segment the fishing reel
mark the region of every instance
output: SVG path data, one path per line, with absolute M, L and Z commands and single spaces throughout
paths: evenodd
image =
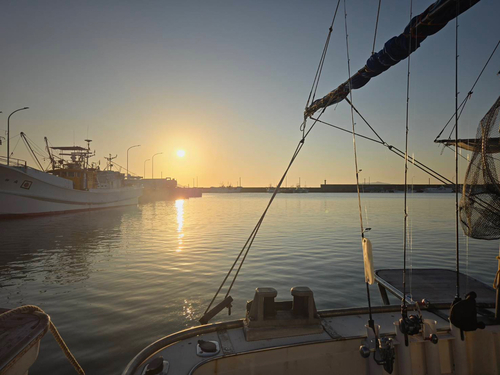
M 382 365 L 385 371 L 390 374 L 393 372 L 395 357 L 395 352 L 394 343 L 392 338 L 384 337 L 380 338 L 371 336 L 373 338 L 368 337 L 367 342 L 368 344 L 361 345 L 359 349 L 360 355 L 364 358 L 369 358 L 371 353 L 373 352 L 373 358 L 377 365 Z M 371 328 L 373 334 L 376 334 L 374 328 Z M 372 348 L 371 349 L 368 345 L 371 344 Z
M 409 346 L 408 340 L 408 336 L 412 336 L 420 333 L 422 329 L 423 324 L 423 320 L 421 314 L 414 314 L 408 316 L 406 305 L 401 306 L 401 312 L 402 316 L 399 321 L 399 327 L 400 331 L 404 334 L 405 342 L 405 346 Z

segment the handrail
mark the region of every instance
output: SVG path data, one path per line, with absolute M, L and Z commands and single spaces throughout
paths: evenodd
M 27 161 L 20 159 L 10 157 L 9 159 L 9 163 L 7 163 L 8 158 L 4 156 L 0 156 L 0 164 L 12 166 L 17 167 L 22 167 L 27 168 Z
M 162 338 L 143 349 L 140 353 L 135 356 L 122 373 L 122 375 L 131 375 L 152 355 L 156 352 L 176 342 L 199 335 L 215 332 L 218 330 L 238 328 L 243 327 L 244 323 L 243 319 L 238 320 L 220 323 L 216 323 L 189 328 Z

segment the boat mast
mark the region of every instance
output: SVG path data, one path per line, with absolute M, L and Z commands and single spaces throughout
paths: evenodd
M 52 169 L 53 171 L 55 168 L 55 160 L 51 152 L 48 142 L 48 138 L 46 137 L 44 137 L 44 142 L 45 140 L 46 147 L 49 157 L 51 163 Z
M 112 160 L 116 159 L 117 157 L 117 156 L 116 154 L 113 158 L 110 153 L 109 156 L 110 157 L 104 157 L 108 162 L 108 164 L 106 168 L 110 171 L 112 171 L 113 163 L 112 165 Z
M 93 141 L 89 139 L 86 139 L 83 141 L 87 142 L 87 152 L 85 156 L 85 162 L 84 169 L 88 169 L 89 167 L 89 158 L 91 155 L 90 147 L 90 143 Z
M 43 171 L 44 169 L 37 157 L 26 136 L 24 132 L 21 132 L 20 135 L 23 140 L 25 143 L 28 149 L 31 153 L 34 159 L 37 163 L 41 170 Z

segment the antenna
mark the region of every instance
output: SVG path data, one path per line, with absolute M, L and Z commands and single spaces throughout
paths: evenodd
M 117 156 L 116 154 L 113 158 L 110 153 L 109 156 L 110 157 L 104 157 L 108 162 L 108 164 L 106 168 L 108 168 L 109 171 L 111 171 L 113 166 L 112 160 L 116 159 L 117 157 Z

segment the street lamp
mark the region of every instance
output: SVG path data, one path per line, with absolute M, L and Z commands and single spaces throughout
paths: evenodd
M 128 162 L 128 153 L 130 149 L 135 147 L 139 147 L 141 145 L 136 145 L 129 147 L 127 150 L 127 169 L 126 167 L 127 173 L 127 180 L 129 179 L 129 175 Z
M 10 163 L 10 117 L 16 112 L 24 110 L 29 109 L 29 107 L 23 107 L 12 112 L 8 117 L 7 137 L 7 165 L 11 164 Z
M 157 154 L 158 155 L 162 154 L 162 152 L 158 153 L 157 153 L 153 155 L 151 161 L 152 159 L 152 179 L 154 179 L 154 168 L 153 170 L 154 164 L 153 164 L 154 162 L 154 158 Z
M 143 178 L 145 179 L 146 177 L 145 172 L 146 174 L 145 170 L 146 172 L 146 162 L 152 160 L 150 159 L 146 159 L 144 162 L 144 174 Z

